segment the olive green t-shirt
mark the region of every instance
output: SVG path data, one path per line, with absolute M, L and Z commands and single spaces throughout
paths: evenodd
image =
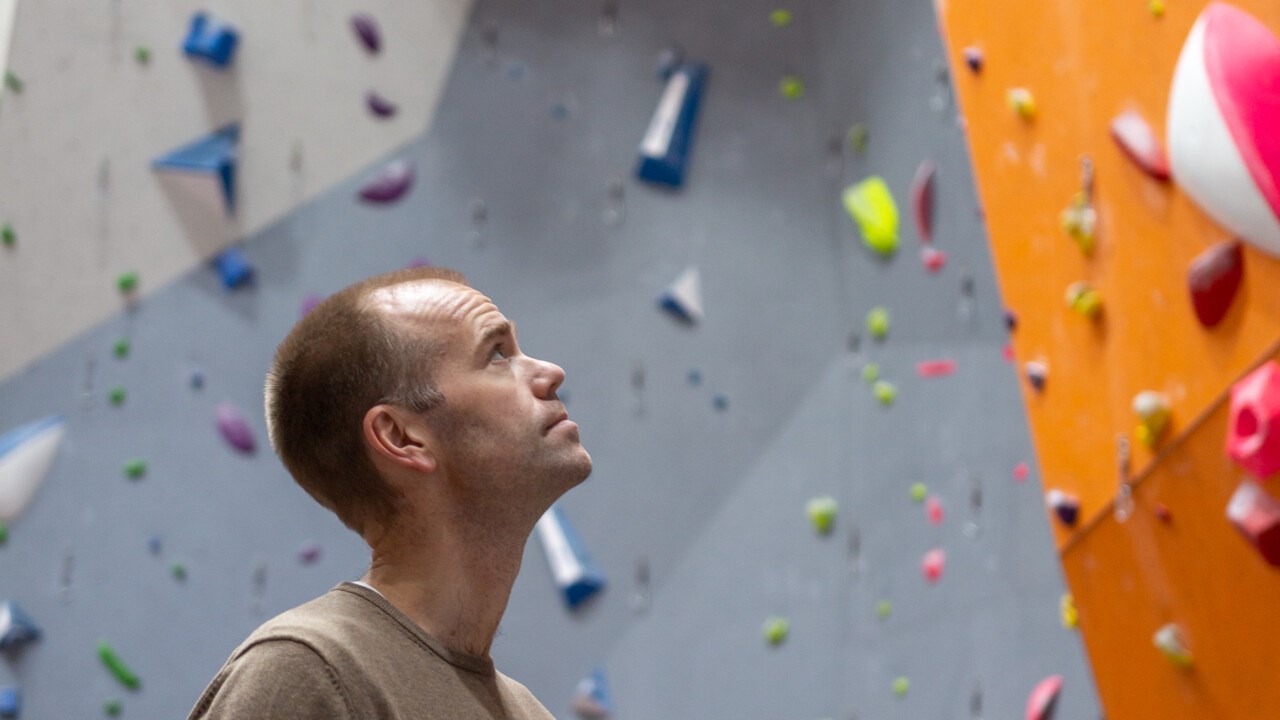
M 203 693 L 187 720 L 356 720 L 491 720 L 555 720 L 524 686 L 496 671 L 491 659 L 451 650 L 421 629 L 376 591 L 354 583 L 342 583 L 318 598 L 286 612 L 260 626 L 233 653 Z

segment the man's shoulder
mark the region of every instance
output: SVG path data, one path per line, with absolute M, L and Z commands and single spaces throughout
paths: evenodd
M 356 593 L 347 589 L 343 584 L 318 597 L 290 609 L 263 623 L 245 639 L 232 655 L 233 660 L 256 646 L 273 641 L 291 641 L 308 647 L 330 664 L 339 664 L 342 655 L 370 642 L 371 638 L 376 638 L 377 621 L 381 611 L 374 605 Z

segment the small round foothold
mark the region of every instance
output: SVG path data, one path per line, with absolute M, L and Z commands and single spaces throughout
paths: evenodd
M 1042 361 L 1028 361 L 1024 366 L 1024 370 L 1029 383 L 1037 391 L 1042 391 L 1046 384 L 1048 372 L 1048 367 L 1046 363 Z
M 882 621 L 889 619 L 892 613 L 892 604 L 887 600 L 881 600 L 877 605 L 877 618 Z
M 907 677 L 898 677 L 893 682 L 893 691 L 896 696 L 900 698 L 905 696 L 909 692 L 910 683 Z
M 887 309 L 882 306 L 877 306 L 868 312 L 866 319 L 866 326 L 870 335 L 877 340 L 884 340 L 890 332 L 890 317 Z
M 186 566 L 180 562 L 176 562 L 171 565 L 171 573 L 175 579 L 181 582 L 187 580 L 188 572 Z
M 136 290 L 139 283 L 139 274 L 135 271 L 129 271 L 119 275 L 117 279 L 117 289 L 123 294 L 133 293 Z
M 148 539 L 148 549 L 151 555 L 159 555 L 162 550 L 162 542 L 161 537 L 157 534 L 153 534 Z
M 925 506 L 926 516 L 931 525 L 940 525 L 944 519 L 944 510 L 940 499 L 936 496 L 931 496 L 926 499 Z
M 1006 329 L 1011 333 L 1017 330 L 1018 319 L 1016 314 L 1011 310 L 1004 310 L 1004 318 Z
M 200 370 L 192 370 L 189 376 L 189 383 L 191 388 L 195 390 L 203 389 L 206 379 L 204 373 Z
M 13 247 L 16 243 L 16 233 L 11 224 L 7 222 L 0 226 L 0 243 L 1 241 L 5 247 Z
M 131 348 L 131 342 L 126 338 L 121 338 L 116 341 L 113 346 L 113 353 L 115 357 L 121 359 L 125 358 L 130 354 Z
M 122 386 L 116 386 L 111 389 L 108 394 L 108 399 L 111 405 L 116 406 L 121 406 L 125 402 L 126 396 L 126 389 Z
M 815 531 L 821 535 L 828 535 L 833 528 L 838 512 L 838 502 L 829 495 L 810 499 L 806 506 L 806 513 Z
M 1014 480 L 1020 483 L 1025 481 L 1028 477 L 1030 472 L 1028 464 L 1025 462 L 1020 462 L 1014 467 L 1013 474 Z
M 851 127 L 848 133 L 848 140 L 855 153 L 861 154 L 866 152 L 869 141 L 869 129 L 867 125 L 863 123 L 857 123 Z
M 134 52 L 134 56 L 136 61 L 141 64 L 148 64 L 151 58 L 151 50 L 146 46 L 137 46 Z
M 897 395 L 897 391 L 896 386 L 886 381 L 881 380 L 874 383 L 872 390 L 874 395 L 881 405 L 886 406 L 890 406 L 895 402 Z
M 1024 121 L 1031 121 L 1035 118 L 1037 110 L 1035 100 L 1031 92 L 1025 88 L 1014 88 L 1009 90 L 1007 100 L 1012 110 Z
M 779 85 L 779 91 L 783 98 L 790 100 L 797 100 L 803 97 L 805 89 L 803 81 L 797 76 L 791 75 L 787 75 L 782 78 Z
M 790 10 L 780 8 L 773 10 L 770 14 L 770 21 L 774 26 L 779 28 L 788 26 L 792 23 L 793 15 Z
M 133 459 L 126 463 L 123 470 L 126 477 L 135 480 L 142 478 L 147 473 L 147 464 L 144 460 L 138 459 Z
M 938 582 L 941 578 L 945 569 L 946 559 L 946 555 L 944 550 L 940 548 L 935 548 L 924 555 L 921 566 L 923 575 L 926 581 L 932 584 Z
M 1163 0 L 1150 0 L 1148 4 L 1148 8 L 1153 17 L 1158 19 L 1163 17 L 1165 13 L 1166 7 Z
M 1065 299 L 1069 307 L 1078 314 L 1090 319 L 1096 319 L 1102 314 L 1103 304 L 1101 294 L 1088 283 L 1083 280 L 1070 285 L 1066 290 Z
M 971 46 L 964 49 L 964 56 L 966 64 L 974 74 L 979 74 L 983 67 L 984 58 L 981 49 L 975 46 Z
M 880 369 L 877 363 L 868 363 L 863 367 L 862 374 L 862 378 L 865 383 L 870 384 L 874 383 L 880 378 Z
M 116 717 L 122 714 L 123 706 L 121 700 L 112 698 L 106 701 L 103 706 L 103 710 L 105 714 L 111 717 Z
M 701 384 L 702 380 L 702 375 L 699 369 L 690 369 L 687 375 L 687 380 L 688 384 L 695 387 Z
M 1154 511 L 1157 518 L 1162 522 L 1167 524 L 1172 521 L 1172 515 L 1170 509 L 1164 503 L 1157 503 L 1155 506 Z
M 713 407 L 718 411 L 724 412 L 723 411 L 727 410 L 729 403 L 729 399 L 727 395 L 719 394 L 713 398 Z
M 917 503 L 924 502 L 928 494 L 928 489 L 925 483 L 921 482 L 916 482 L 911 485 L 910 490 L 910 496 L 913 501 Z
M 318 542 L 312 541 L 308 541 L 302 545 L 298 552 L 298 558 L 301 563 L 305 565 L 311 565 L 315 563 L 320 559 L 322 552 L 322 547 Z
M 763 634 L 766 641 L 772 645 L 777 646 L 784 642 L 788 636 L 790 627 L 789 622 L 786 618 L 774 616 L 767 619 L 764 624 L 763 629 Z

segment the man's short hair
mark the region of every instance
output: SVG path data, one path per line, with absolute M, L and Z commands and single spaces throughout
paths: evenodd
M 406 269 L 375 276 L 348 287 L 323 300 L 294 326 L 277 350 L 266 380 L 264 393 L 267 427 L 271 445 L 300 486 L 322 505 L 333 511 L 348 527 L 361 534 L 371 527 L 386 527 L 394 522 L 400 498 L 383 479 L 372 462 L 363 435 L 363 418 L 368 409 L 379 404 L 393 404 L 421 414 L 445 401 L 435 384 L 434 365 L 441 349 L 436 338 L 420 329 L 403 327 L 369 306 L 368 299 L 372 291 L 406 282 L 437 280 L 468 284 L 462 274 L 443 268 L 426 267 Z

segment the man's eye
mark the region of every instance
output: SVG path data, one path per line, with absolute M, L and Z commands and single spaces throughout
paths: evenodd
M 505 360 L 507 356 L 500 346 L 495 346 L 492 352 L 490 357 L 490 361 Z

